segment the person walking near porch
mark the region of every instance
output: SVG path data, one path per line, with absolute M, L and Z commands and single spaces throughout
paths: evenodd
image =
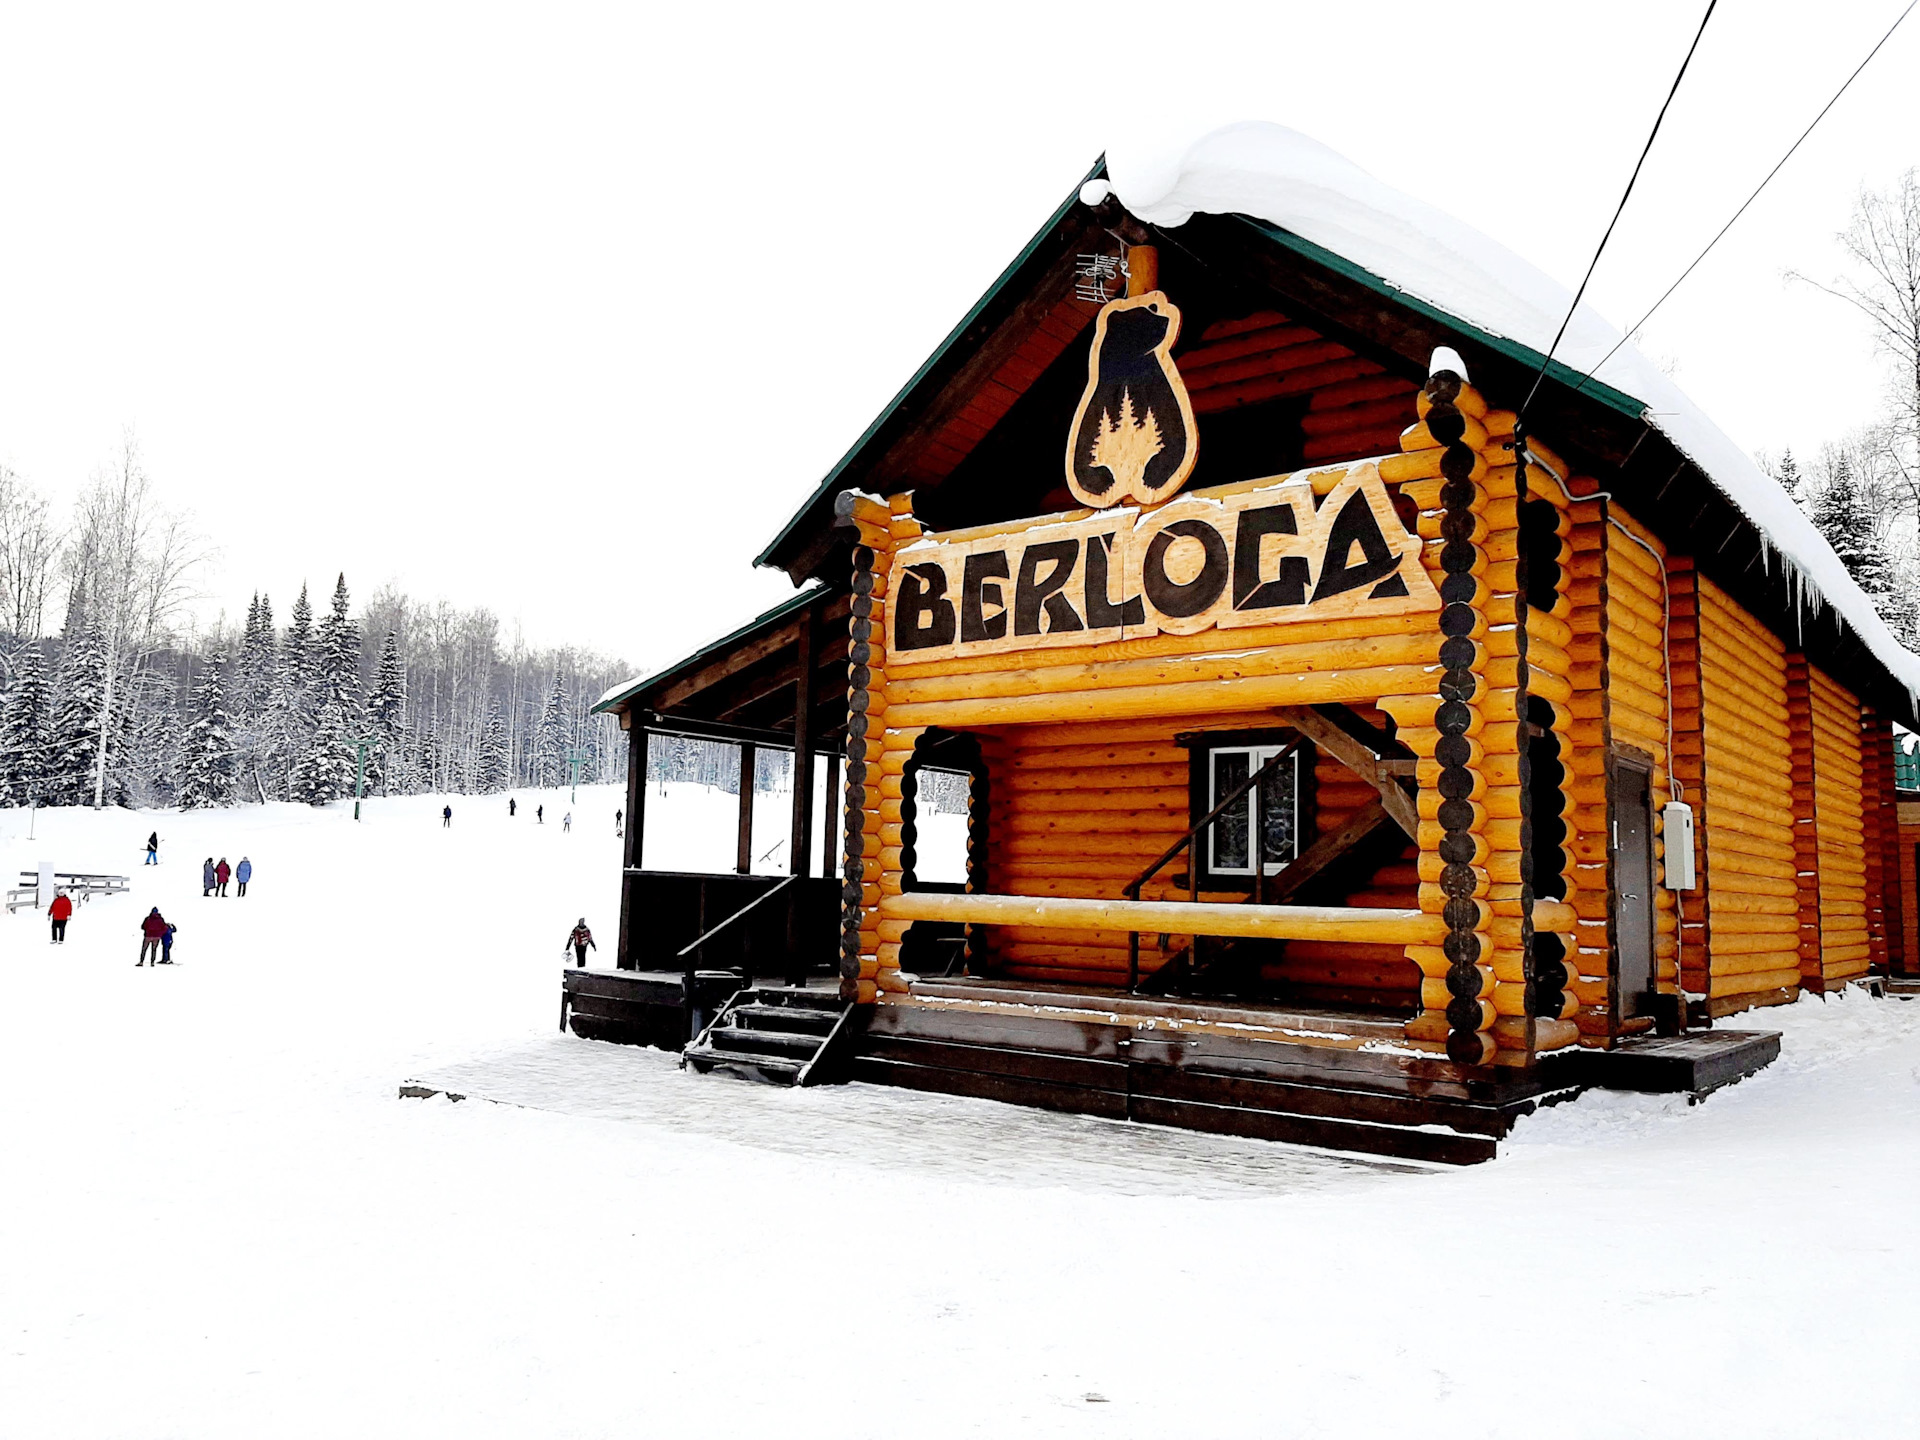
M 51 925 L 51 936 L 50 943 L 63 945 L 67 924 L 73 913 L 73 903 L 64 891 L 57 891 L 56 896 L 49 907 L 48 913 Z
M 203 898 L 211 895 L 217 883 L 214 860 L 209 855 L 203 863 Z
M 589 947 L 597 950 L 597 946 L 583 916 L 569 936 L 568 942 L 575 955 L 577 967 L 584 968 L 586 953 Z
M 161 914 L 157 907 L 153 907 L 141 925 L 142 943 L 140 957 L 136 964 L 136 969 L 147 963 L 148 957 L 152 955 L 155 966 L 159 963 L 160 949 L 168 928 L 168 923 Z

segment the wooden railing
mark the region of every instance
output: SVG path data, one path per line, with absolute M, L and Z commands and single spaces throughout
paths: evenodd
M 1254 872 L 1252 901 L 1256 905 L 1264 905 L 1266 864 L 1264 852 L 1267 776 L 1285 760 L 1296 753 L 1305 742 L 1305 736 L 1298 736 L 1240 783 L 1205 816 L 1122 890 L 1128 900 L 1138 902 L 1143 886 L 1178 855 L 1193 846 L 1195 839 L 1251 790 L 1255 793 L 1255 809 L 1248 842 Z M 1139 928 L 1129 931 L 1128 991 L 1137 990 L 1139 982 Z M 1197 904 L 1199 867 L 1196 856 L 1190 856 L 1188 867 L 1189 902 Z

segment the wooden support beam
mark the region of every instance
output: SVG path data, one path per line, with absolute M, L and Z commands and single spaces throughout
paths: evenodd
M 1440 944 L 1446 933 L 1445 917 L 1399 908 L 1321 907 L 1175 901 L 1137 901 L 984 894 L 913 893 L 883 896 L 879 910 L 883 919 L 946 921 L 974 924 L 1037 926 L 1049 928 L 1282 939 L 1304 939 L 1386 944 Z
M 1281 723 L 1294 728 L 1377 790 L 1385 813 L 1411 837 L 1417 837 L 1419 822 L 1416 803 L 1400 785 L 1389 761 L 1384 761 L 1366 746 L 1317 711 L 1304 706 L 1288 705 L 1275 710 Z
M 1285 903 L 1310 881 L 1391 819 L 1381 801 L 1375 800 L 1353 814 L 1342 828 L 1323 835 L 1279 872 L 1266 880 L 1266 895 L 1273 904 Z

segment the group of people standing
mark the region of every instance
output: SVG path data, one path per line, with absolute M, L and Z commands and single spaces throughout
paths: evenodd
M 237 895 L 244 898 L 252 873 L 252 866 L 249 858 L 243 856 L 237 867 L 230 867 L 226 858 L 222 856 L 217 862 L 209 856 L 203 864 L 203 899 L 212 894 L 225 898 L 230 881 L 237 882 Z

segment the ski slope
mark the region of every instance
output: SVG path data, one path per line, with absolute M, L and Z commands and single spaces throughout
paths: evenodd
M 132 875 L 134 894 L 81 906 L 60 949 L 30 910 L 0 921 L 0 1435 L 25 1437 L 590 1436 L 727 1433 L 797 1436 L 1890 1436 L 1910 1434 L 1920 1180 L 1920 1005 L 1851 997 L 1756 1016 L 1788 1033 L 1780 1063 L 1698 1108 L 1666 1098 L 1594 1095 L 1529 1120 L 1493 1165 L 1444 1172 L 862 1086 L 787 1092 L 679 1072 L 670 1056 L 556 1035 L 558 965 L 567 930 L 583 914 L 612 953 L 619 791 L 583 787 L 564 835 L 565 792 L 479 799 L 416 797 L 314 811 L 284 805 L 195 814 L 49 811 L 0 811 L 0 867 L 107 868 Z M 138 919 L 154 904 L 181 926 L 173 969 L 135 969 Z M 247 898 L 202 899 L 198 864 L 208 853 L 257 866 Z M 695 823 L 721 824 L 732 798 L 668 796 Z M 406 1079 L 505 1102 L 396 1099 Z M 140 844 L 157 824 L 165 864 L 142 870 Z

